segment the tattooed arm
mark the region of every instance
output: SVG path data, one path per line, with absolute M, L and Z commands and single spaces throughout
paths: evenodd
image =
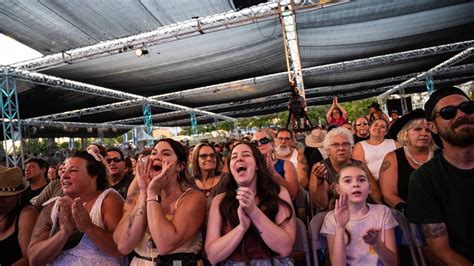
M 52 222 L 50 217 L 52 208 L 55 203 L 50 203 L 47 207 L 43 208 L 38 218 L 34 227 L 28 250 L 28 257 L 30 265 L 45 265 L 51 262 L 61 251 L 67 240 L 70 235 L 71 231 L 65 230 L 60 230 L 49 239 L 49 234 L 52 227 Z
M 449 240 L 448 232 L 445 223 L 435 223 L 433 224 L 422 224 L 423 234 L 427 242 L 428 246 L 433 252 L 437 256 L 447 265 L 467 265 L 471 266 L 472 264 L 470 261 L 455 251 L 450 247 Z
M 423 230 L 423 235 L 424 235 L 429 248 L 434 252 L 432 253 L 437 256 L 447 265 L 472 265 L 472 263 L 461 255 L 452 249 L 449 243 L 448 229 L 444 223 L 439 223 L 435 224 L 422 224 L 421 227 Z
M 398 185 L 397 187 L 399 177 L 398 174 L 398 163 L 396 157 L 395 152 L 392 151 L 387 154 L 384 159 L 379 173 L 379 181 L 382 194 L 384 201 L 393 209 L 399 202 L 404 202 L 398 195 Z
M 138 191 L 128 195 L 124 204 L 122 217 L 114 232 L 113 237 L 119 251 L 123 254 L 128 254 L 135 248 L 142 237 L 144 235 L 147 224 L 146 215 L 146 193 L 141 193 Z

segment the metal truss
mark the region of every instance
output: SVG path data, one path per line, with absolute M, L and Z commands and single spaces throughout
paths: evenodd
M 309 95 L 318 94 L 332 94 L 329 96 L 324 96 L 328 99 L 331 99 L 333 94 L 338 91 L 342 91 L 362 87 L 375 86 L 390 83 L 401 82 L 409 79 L 419 74 L 419 72 L 405 75 L 370 81 L 333 86 L 329 86 L 306 89 L 306 93 Z M 289 99 L 290 93 L 286 92 L 247 100 L 211 105 L 199 107 L 200 110 L 214 111 L 229 108 L 233 108 L 253 104 L 264 104 L 270 101 Z M 443 68 L 437 74 L 446 73 L 451 73 L 468 69 L 474 69 L 474 64 L 468 64 L 459 66 Z M 153 119 L 158 120 L 175 117 L 177 117 L 187 114 L 183 111 L 175 111 L 161 114 L 156 114 L 152 116 Z M 144 117 L 137 117 L 111 121 L 108 123 L 138 123 L 142 121 Z M 443 82 L 447 80 L 437 81 L 439 82 Z
M 7 67 L 13 72 L 16 78 L 24 79 L 26 81 L 33 82 L 39 84 L 83 93 L 125 100 L 130 100 L 141 101 L 142 104 L 148 104 L 152 106 L 175 110 L 184 110 L 190 112 L 194 112 L 203 115 L 210 115 L 220 119 L 233 121 L 233 118 L 196 109 L 171 103 L 156 100 L 134 94 L 119 91 L 102 87 L 65 79 L 21 69 L 15 68 Z
M 152 145 L 153 143 L 153 124 L 151 108 L 149 104 L 144 104 L 143 107 L 143 113 L 144 125 L 144 129 L 146 134 L 147 142 L 148 145 Z
M 2 125 L 4 138 L 4 142 L 6 149 L 6 167 L 15 166 L 24 166 L 23 155 L 23 149 L 21 125 L 20 114 L 16 86 L 16 82 L 11 72 L 4 67 L 1 72 L 0 81 L 0 86 L 1 94 L 0 101 L 2 113 Z M 19 147 L 17 145 L 19 141 Z
M 474 39 L 468 41 L 455 43 L 444 45 L 425 48 L 397 53 L 392 54 L 342 62 L 307 68 L 303 69 L 304 75 L 329 72 L 337 73 L 354 68 L 381 64 L 383 65 L 392 62 L 436 55 L 442 53 L 447 53 L 465 49 L 474 46 Z M 278 73 L 219 84 L 170 93 L 163 94 L 149 97 L 151 99 L 161 101 L 168 101 L 190 97 L 211 91 L 215 93 L 222 93 L 233 88 L 244 86 L 250 84 L 256 84 L 286 78 L 288 74 L 285 72 Z M 64 119 L 97 113 L 121 109 L 142 104 L 142 100 L 131 100 L 122 102 L 87 108 L 65 112 L 33 118 L 30 119 L 45 119 L 50 120 Z M 467 66 L 472 69 L 472 64 Z M 447 67 L 445 71 L 450 71 Z
M 181 22 L 164 26 L 154 30 L 122 38 L 105 41 L 89 46 L 74 49 L 63 52 L 50 55 L 39 58 L 17 63 L 13 65 L 15 67 L 39 71 L 56 67 L 63 65 L 70 64 L 115 54 L 128 50 L 139 49 L 139 48 L 153 46 L 158 44 L 177 40 L 203 33 L 226 29 L 232 27 L 239 26 L 256 22 L 257 19 L 262 19 L 266 17 L 275 16 L 275 10 L 279 4 L 270 2 L 236 11 L 230 11 L 195 19 L 188 20 Z
M 238 103 L 220 105 L 223 109 L 222 105 L 228 105 L 225 107 L 231 107 L 240 106 L 239 110 L 233 111 L 223 112 L 220 114 L 235 116 L 243 116 L 264 111 L 271 111 L 286 110 L 288 105 L 287 101 L 280 103 L 266 104 L 258 105 L 257 107 L 245 107 L 251 104 L 253 106 L 257 103 L 267 103 L 271 100 L 286 100 L 290 93 L 283 93 L 274 95 L 260 98 L 254 100 L 242 101 Z M 320 88 L 308 89 L 306 91 L 308 106 L 321 104 L 326 102 L 331 99 L 333 95 L 337 96 L 340 101 L 344 102 L 346 98 L 353 97 L 373 97 L 390 89 L 394 86 L 384 86 L 375 88 L 362 90 L 350 91 L 345 91 L 339 92 L 335 89 L 329 90 L 332 92 L 331 96 L 311 96 L 313 92 L 318 93 Z M 457 77 L 458 78 L 435 80 L 434 82 L 439 84 L 456 82 L 460 80 L 467 80 L 474 79 L 474 75 L 469 76 Z M 178 124 L 184 124 L 189 123 L 190 119 L 181 119 L 167 122 L 160 122 L 160 125 L 165 126 L 172 126 Z M 419 87 L 424 86 L 424 81 L 417 81 L 411 84 L 412 87 Z M 171 113 L 166 113 L 168 114 L 156 115 L 152 118 L 169 118 Z M 206 120 L 212 118 L 209 116 L 199 116 L 197 120 Z M 341 87 L 345 86 L 353 88 L 355 86 L 348 85 L 334 86 L 337 87 Z M 399 79 L 396 76 L 394 80 Z
M 422 73 L 396 86 L 380 95 L 379 96 L 380 99 L 384 99 L 394 92 L 401 91 L 403 95 L 403 89 L 415 81 L 424 79 L 429 76 L 433 76 L 433 75 L 437 74 L 440 69 L 456 64 L 469 57 L 470 57 L 474 50 L 474 47 L 470 47 L 462 52 L 439 64 L 425 72 Z
M 12 66 L 25 69 L 39 71 L 49 69 L 63 65 L 71 64 L 119 53 L 129 50 L 152 46 L 162 43 L 173 41 L 205 33 L 217 31 L 248 24 L 255 23 L 259 20 L 271 19 L 277 16 L 277 10 L 279 2 L 283 4 L 290 4 L 288 0 L 269 2 L 247 8 L 237 11 L 230 11 L 168 25 L 158 28 L 154 30 L 126 37 L 105 41 L 92 45 L 74 49 L 14 64 Z M 306 0 L 297 4 L 296 8 L 301 10 L 304 9 L 307 11 L 350 2 L 351 1 L 319 1 L 315 3 L 311 0 Z
M 137 126 L 135 125 L 113 124 L 109 123 L 93 123 L 71 122 L 58 121 L 44 120 L 22 120 L 22 125 L 33 126 L 44 126 L 59 127 L 90 128 L 105 128 L 128 129 L 132 129 Z

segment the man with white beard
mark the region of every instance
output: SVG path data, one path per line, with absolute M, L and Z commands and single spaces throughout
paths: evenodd
M 309 174 L 308 163 L 303 152 L 297 149 L 294 144 L 293 132 L 288 129 L 283 128 L 277 131 L 275 143 L 276 144 L 275 149 L 276 156 L 278 159 L 287 160 L 293 163 L 297 171 L 299 185 L 304 188 L 307 188 L 308 184 L 308 172 Z

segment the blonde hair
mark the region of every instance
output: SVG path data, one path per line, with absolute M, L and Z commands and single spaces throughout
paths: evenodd
M 407 146 L 409 142 L 408 135 L 408 131 L 420 125 L 424 122 L 426 123 L 427 122 L 425 118 L 418 118 L 410 121 L 402 127 L 402 129 L 398 132 L 397 137 L 398 142 L 403 146 Z M 431 141 L 429 145 L 429 150 L 432 151 L 436 150 L 437 148 L 436 144 L 434 142 L 432 138 Z

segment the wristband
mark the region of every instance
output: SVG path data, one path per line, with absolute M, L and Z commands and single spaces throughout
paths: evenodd
M 147 203 L 151 201 L 155 201 L 159 203 L 161 203 L 162 200 L 160 195 L 157 194 L 155 198 L 151 197 L 152 198 L 147 198 L 146 201 Z

